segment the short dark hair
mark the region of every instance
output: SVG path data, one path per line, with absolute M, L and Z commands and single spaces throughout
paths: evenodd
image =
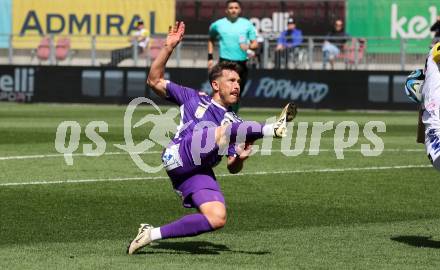
M 209 82 L 211 83 L 222 75 L 222 71 L 225 70 L 231 70 L 237 72 L 239 75 L 240 71 L 240 68 L 238 64 L 233 62 L 229 62 L 227 61 L 225 62 L 221 62 L 215 65 L 209 72 Z
M 226 6 L 227 8 L 229 4 L 232 3 L 237 3 L 240 7 L 241 9 L 242 7 L 242 3 L 238 0 L 227 0 L 226 2 Z

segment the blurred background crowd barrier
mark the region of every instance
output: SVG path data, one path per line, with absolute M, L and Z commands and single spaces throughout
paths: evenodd
M 25 48 L 10 46 L 0 49 L 0 64 L 17 65 L 53 65 L 100 66 L 110 61 L 111 47 L 126 47 L 128 42 L 117 40 L 118 36 L 100 36 L 94 35 L 88 36 L 74 35 L 48 35 L 33 37 L 34 40 L 39 40 L 33 47 Z M 351 37 L 344 50 L 336 59 L 335 69 L 372 70 L 410 70 L 422 65 L 426 57 L 431 39 L 425 39 L 424 52 L 413 52 L 414 46 L 411 41 L 421 41 L 410 39 L 398 39 L 398 52 L 381 52 L 381 50 L 395 45 L 396 40 L 390 38 L 376 37 Z M 260 44 L 259 54 L 250 59 L 249 65 L 257 69 L 322 69 L 323 56 L 322 46 L 325 36 L 304 36 L 304 41 L 302 45 L 294 50 L 286 50 L 281 55 L 281 65 L 277 67 L 275 63 L 276 57 L 275 52 L 276 38 L 268 37 Z M 207 67 L 207 35 L 187 35 L 177 49 L 169 63 L 169 67 Z M 163 42 L 164 35 L 151 35 L 149 44 L 145 53 L 140 54 L 134 49 L 132 58 L 123 61 L 119 66 L 149 66 L 156 56 Z M 1 40 L 6 40 L 10 44 L 16 44 L 20 42 L 18 35 L 0 35 Z M 369 49 L 370 44 L 374 44 L 374 50 Z
M 187 28 L 187 35 L 169 63 L 173 67 L 207 67 L 207 34 L 209 25 L 215 20 L 224 16 L 225 0 L 192 1 L 188 0 L 136 1 L 125 2 L 114 0 L 78 0 L 72 1 L 38 0 L 0 0 L 0 64 L 13 65 L 51 65 L 96 66 L 104 65 L 110 61 L 111 50 L 130 46 L 128 39 L 136 21 L 142 19 L 151 36 L 147 50 L 140 54 L 135 49 L 131 58 L 120 63 L 121 66 L 148 66 L 157 54 L 169 26 L 177 20 L 185 21 Z M 299 0 L 272 1 L 264 0 L 242 0 L 243 16 L 250 19 L 261 38 L 257 57 L 252 59 L 249 64 L 257 69 L 322 69 L 322 45 L 335 20 L 340 18 L 344 23 L 345 30 L 350 36 L 346 49 L 336 60 L 335 69 L 372 70 L 409 70 L 422 65 L 434 34 L 429 27 L 436 22 L 438 14 L 437 1 L 429 0 L 417 1 L 417 9 L 412 1 L 378 0 L 374 1 L 336 0 L 311 1 Z M 281 56 L 281 65 L 276 65 L 275 52 L 276 40 L 280 32 L 286 29 L 287 20 L 290 16 L 295 19 L 297 29 L 303 30 L 304 42 L 297 50 L 286 51 Z

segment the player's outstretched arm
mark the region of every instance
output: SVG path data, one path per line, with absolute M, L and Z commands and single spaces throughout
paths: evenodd
M 153 62 L 151 66 L 150 71 L 148 75 L 147 84 L 152 88 L 155 93 L 161 97 L 166 97 L 166 82 L 164 78 L 165 66 L 174 49 L 180 42 L 183 38 L 184 33 L 185 29 L 185 24 L 182 22 L 177 22 L 172 28 L 170 25 L 169 30 L 164 47 L 162 48 L 157 57 Z

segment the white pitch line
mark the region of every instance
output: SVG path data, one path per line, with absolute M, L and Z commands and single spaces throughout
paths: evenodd
M 33 159 L 38 159 L 49 158 L 64 157 L 64 154 L 40 154 L 38 155 L 33 155 L 13 156 L 8 156 L 0 157 L 0 161 L 5 160 L 12 160 Z M 100 157 L 93 154 L 87 153 L 73 153 L 72 156 L 75 157 Z M 121 151 L 119 152 L 107 152 L 102 155 L 115 155 L 128 154 L 128 152 Z M 144 153 L 145 154 L 155 154 L 162 153 L 162 151 L 149 151 Z
M 316 173 L 337 172 L 364 171 L 392 170 L 399 169 L 422 168 L 429 168 L 433 166 L 429 165 L 401 165 L 399 166 L 385 166 L 363 167 L 341 168 L 325 168 L 321 169 L 299 170 L 292 170 L 270 171 L 251 172 L 234 174 L 222 174 L 216 175 L 219 177 L 233 177 L 242 176 L 263 175 L 286 174 Z M 27 182 L 23 182 L 1 183 L 0 186 L 14 186 L 37 185 L 63 184 L 80 183 L 110 182 L 115 182 L 145 180 L 157 180 L 168 179 L 168 176 L 153 176 L 149 177 L 141 177 L 119 178 L 95 179 L 70 179 L 66 180 L 50 181 L 38 180 Z
M 10 156 L 6 156 L 0 157 L 0 161 L 13 160 L 37 159 L 51 158 L 55 158 L 64 157 L 64 154 L 38 154 L 34 155 Z M 384 149 L 383 152 L 424 152 L 424 149 Z M 75 157 L 100 157 L 89 153 L 73 153 L 72 156 Z M 111 155 L 117 155 L 128 154 L 128 152 L 121 151 L 119 152 L 107 152 L 102 155 L 106 155 L 104 156 Z M 159 154 L 163 151 L 148 151 L 144 153 L 137 153 L 140 154 Z M 360 152 L 360 149 L 344 149 L 343 152 Z M 334 149 L 319 149 L 319 152 L 329 152 L 334 151 Z M 281 149 L 274 149 L 270 152 L 281 152 Z M 305 149 L 303 154 L 306 154 L 310 151 Z M 263 152 L 267 153 L 270 150 L 263 149 Z M 288 153 L 295 150 L 283 150 Z M 258 150 L 257 153 L 262 151 Z M 380 150 L 376 152 L 381 152 Z
M 142 177 L 122 178 L 118 178 L 96 179 L 76 179 L 78 180 L 72 179 L 64 180 L 52 181 L 38 180 L 29 182 L 1 183 L 0 186 L 13 186 L 34 185 L 42 185 L 59 184 L 80 183 L 84 183 L 105 182 L 112 182 L 125 181 L 146 180 L 155 180 L 166 179 L 169 177 L 163 176 L 153 176 L 151 177 Z

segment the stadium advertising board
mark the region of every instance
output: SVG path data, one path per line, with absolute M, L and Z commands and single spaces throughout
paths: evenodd
M 250 74 L 250 79 L 242 93 L 242 105 L 252 107 L 277 107 L 282 106 L 289 101 L 293 101 L 303 108 L 352 109 L 379 109 L 394 110 L 416 109 L 416 105 L 407 98 L 404 92 L 404 83 L 408 72 L 374 71 L 316 71 L 312 72 L 303 70 L 252 70 Z M 0 66 L 0 96 L 2 100 L 30 102 L 76 102 L 113 103 L 126 104 L 136 97 L 145 96 L 159 103 L 165 102 L 151 92 L 145 84 L 146 76 L 145 68 L 126 68 L 74 67 L 60 67 L 42 66 L 38 67 Z M 171 68 L 165 73 L 166 78 L 184 85 L 210 93 L 210 87 L 206 77 L 206 69 L 195 69 Z M 63 78 L 56 81 L 52 78 Z
M 146 28 L 155 33 L 168 32 L 168 26 L 174 22 L 175 14 L 175 0 L 146 1 L 97 0 L 93 1 L 85 0 L 66 1 L 48 0 L 13 0 L 13 33 L 17 33 L 21 36 L 14 38 L 13 48 L 35 48 L 43 35 L 50 34 L 72 36 L 72 48 L 90 48 L 91 44 L 89 36 L 94 35 L 99 36 L 96 43 L 97 49 L 110 49 L 128 45 L 127 37 L 135 28 L 135 22 L 139 19 L 144 20 Z M 104 36 L 112 36 L 111 38 Z
M 11 1 L 13 0 L 0 0 L 0 48 L 8 48 L 9 46 L 9 36 L 7 35 L 11 34 Z
M 404 93 L 404 83 L 408 72 L 372 71 L 327 71 L 317 70 L 312 72 L 305 70 L 256 70 L 250 72 L 250 79 L 242 93 L 242 103 L 246 106 L 256 107 L 260 106 L 267 107 L 279 107 L 289 101 L 293 101 L 303 108 L 311 108 L 322 109 L 322 108 L 343 110 L 348 109 L 380 109 L 391 110 L 396 109 L 411 110 L 416 108 L 415 103 L 411 103 Z M 208 80 L 199 83 L 193 82 L 186 78 L 184 74 L 178 74 L 183 70 L 177 70 L 175 74 L 170 70 L 170 78 L 210 93 Z M 203 78 L 203 70 L 197 78 Z
M 380 40 L 369 39 L 368 52 L 387 53 L 399 53 L 401 49 L 400 39 L 408 39 L 407 44 L 407 52 L 412 53 L 426 53 L 426 49 L 430 44 L 433 34 L 430 30 L 430 26 L 436 21 L 437 15 L 440 15 L 438 5 L 438 1 L 432 0 L 421 0 L 416 2 L 407 0 L 402 1 L 390 0 L 360 1 L 356 0 L 348 0 L 346 10 L 347 32 L 354 36 L 373 37 L 383 38 Z
M 18 67 L 4 66 L 0 68 L 0 101 L 32 102 L 33 101 L 35 86 L 35 68 L 31 67 Z

